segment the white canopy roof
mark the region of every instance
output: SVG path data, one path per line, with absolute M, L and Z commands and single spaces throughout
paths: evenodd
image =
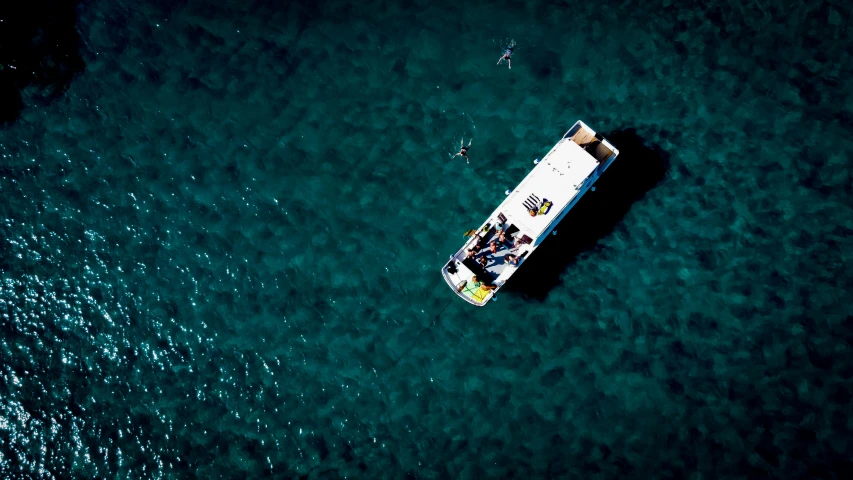
M 532 170 L 501 205 L 497 210 L 507 216 L 509 222 L 535 239 L 540 236 L 543 232 L 576 195 L 581 184 L 598 166 L 597 160 L 576 143 L 568 139 L 563 139 Z M 530 216 L 528 209 L 523 203 L 532 196 L 553 203 L 546 215 Z

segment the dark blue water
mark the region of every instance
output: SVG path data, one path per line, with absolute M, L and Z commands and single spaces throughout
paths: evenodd
M 853 114 L 851 6 L 841 2 L 733 2 L 511 3 L 359 2 L 113 2 L 85 0 L 68 9 L 36 5 L 23 14 L 4 6 L 1 23 L 0 244 L 0 476 L 6 478 L 845 478 L 853 469 L 853 301 L 853 186 L 851 176 Z M 578 118 L 602 133 L 623 152 L 615 163 L 494 303 L 477 310 L 454 298 L 438 273 L 443 262 L 533 165 Z M 470 165 L 452 156 L 461 138 L 473 139 Z M 512 38 L 517 42 L 511 69 L 494 64 Z

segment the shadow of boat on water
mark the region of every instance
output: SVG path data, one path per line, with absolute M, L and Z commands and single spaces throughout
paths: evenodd
M 543 301 L 554 287 L 560 283 L 560 276 L 579 254 L 594 248 L 600 239 L 611 233 L 634 203 L 663 179 L 669 168 L 670 155 L 658 147 L 648 145 L 632 128 L 611 133 L 603 136 L 620 151 L 619 155 L 612 165 L 604 172 L 595 184 L 596 191 L 587 193 L 557 226 L 558 236 L 549 236 L 506 285 L 505 291 L 519 293 L 525 297 Z
M 24 107 L 23 91 L 32 86 L 38 87 L 33 96 L 27 95 L 27 101 L 48 102 L 63 94 L 73 77 L 84 69 L 84 62 L 79 52 L 80 40 L 77 24 L 76 0 L 64 1 L 32 2 L 3 2 L 0 6 L 0 18 L 3 22 L 0 31 L 0 127 L 16 121 Z

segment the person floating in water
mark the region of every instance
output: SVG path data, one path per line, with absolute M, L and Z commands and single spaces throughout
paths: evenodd
M 514 47 L 516 44 L 514 40 L 512 40 L 509 46 L 506 50 L 504 54 L 499 59 L 497 63 L 497 66 L 501 64 L 503 60 L 507 60 L 508 66 L 511 70 L 511 60 L 510 60 Z
M 452 158 L 454 158 L 457 156 L 461 156 L 465 158 L 466 159 L 466 163 L 470 163 L 469 158 L 467 155 L 467 152 L 471 144 L 472 140 L 473 139 L 469 139 L 469 143 L 466 147 L 464 144 L 464 137 L 461 141 L 461 147 L 459 152 L 455 154 Z

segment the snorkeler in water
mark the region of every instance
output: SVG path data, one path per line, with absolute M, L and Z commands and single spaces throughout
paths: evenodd
M 514 47 L 516 44 L 514 40 L 512 40 L 509 46 L 506 50 L 504 54 L 499 59 L 497 63 L 497 66 L 501 64 L 503 60 L 507 60 L 508 66 L 511 70 L 511 60 L 510 60 Z
M 466 147 L 464 144 L 464 137 L 461 141 L 461 148 L 459 152 L 455 154 L 452 158 L 454 158 L 457 156 L 461 156 L 465 158 L 467 163 L 470 163 L 467 153 L 472 141 L 472 139 L 469 139 L 469 143 Z

